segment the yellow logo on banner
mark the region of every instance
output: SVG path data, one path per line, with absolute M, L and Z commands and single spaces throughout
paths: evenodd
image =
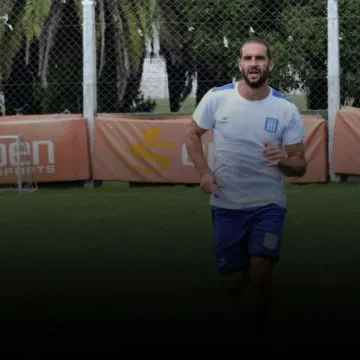
M 134 157 L 139 159 L 154 162 L 158 165 L 155 167 L 150 164 L 146 167 L 134 166 L 132 168 L 140 173 L 155 173 L 160 171 L 164 171 L 170 168 L 171 164 L 171 158 L 157 153 L 152 152 L 153 149 L 169 149 L 173 147 L 172 143 L 168 141 L 157 141 L 161 134 L 160 129 L 154 128 L 144 131 L 144 140 L 141 144 L 135 145 L 130 147 L 130 151 Z

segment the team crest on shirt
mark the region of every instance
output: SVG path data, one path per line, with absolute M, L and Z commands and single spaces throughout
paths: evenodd
M 275 118 L 271 117 L 266 117 L 265 124 L 265 129 L 267 132 L 276 133 L 278 128 L 279 120 Z

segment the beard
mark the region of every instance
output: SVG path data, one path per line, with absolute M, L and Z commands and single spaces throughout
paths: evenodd
M 260 77 L 256 80 L 250 80 L 247 73 L 243 70 L 241 72 L 244 80 L 248 86 L 254 89 L 261 87 L 268 79 L 270 75 L 270 73 L 269 69 L 267 69 L 262 72 L 260 71 L 262 70 L 256 70 L 260 72 Z

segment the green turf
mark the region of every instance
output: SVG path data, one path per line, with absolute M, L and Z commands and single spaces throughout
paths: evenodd
M 87 322 L 110 320 L 120 329 L 129 326 L 124 319 L 130 315 L 137 317 L 143 314 L 159 317 L 178 313 L 184 316 L 227 313 L 228 305 L 219 292 L 213 260 L 212 231 L 207 197 L 197 188 L 174 187 L 162 188 L 130 188 L 125 184 L 109 184 L 97 189 L 41 189 L 36 193 L 24 195 L 2 194 L 0 220 L 1 233 L 0 244 L 1 293 L 0 304 L 3 322 L 20 323 L 18 331 L 34 322 L 51 320 L 54 329 L 66 319 L 76 319 L 86 328 Z M 333 309 L 335 314 L 344 313 L 346 307 L 356 312 L 359 299 L 355 292 L 360 271 L 358 264 L 360 256 L 359 225 L 360 208 L 356 203 L 360 189 L 359 184 L 339 185 L 288 185 L 289 206 L 282 260 L 278 267 L 275 283 L 277 314 L 286 318 L 289 311 L 304 311 L 308 313 Z M 246 295 L 234 311 L 240 314 L 247 303 Z M 25 333 L 17 339 L 31 339 L 31 334 Z M 146 331 L 152 332 L 152 322 Z M 74 336 L 76 331 L 67 329 Z

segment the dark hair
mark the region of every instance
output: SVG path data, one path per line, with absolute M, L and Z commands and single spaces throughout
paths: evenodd
M 255 43 L 264 45 L 266 47 L 267 55 L 268 59 L 271 60 L 273 59 L 273 55 L 272 50 L 270 45 L 266 40 L 259 38 L 254 37 L 246 40 L 241 44 L 239 51 L 239 58 L 243 57 L 242 56 L 242 49 L 244 46 L 245 45 L 249 43 Z

